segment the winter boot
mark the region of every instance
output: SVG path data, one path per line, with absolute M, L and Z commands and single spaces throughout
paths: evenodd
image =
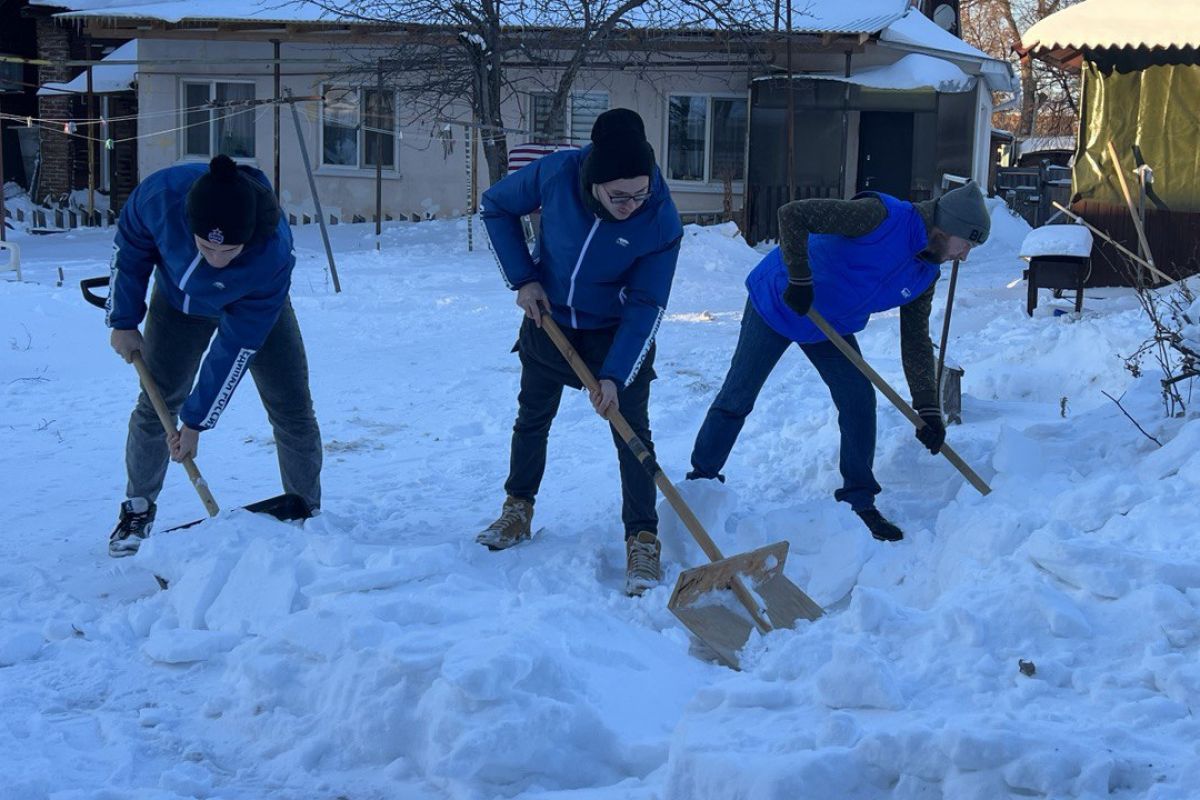
M 654 532 L 642 531 L 626 539 L 627 553 L 627 563 L 625 593 L 629 596 L 639 596 L 661 580 L 660 565 L 661 544 Z
M 119 521 L 110 535 L 109 548 L 109 556 L 116 558 L 131 556 L 137 552 L 142 542 L 150 533 L 156 514 L 156 505 L 141 497 L 127 499 L 121 504 Z
M 494 551 L 506 549 L 532 537 L 531 524 L 533 512 L 533 504 L 526 500 L 509 496 L 505 500 L 500 517 L 477 536 L 476 541 Z
M 903 532 L 894 524 L 888 520 L 875 508 L 871 508 L 855 511 L 868 528 L 874 538 L 880 541 L 895 542 L 903 539 Z

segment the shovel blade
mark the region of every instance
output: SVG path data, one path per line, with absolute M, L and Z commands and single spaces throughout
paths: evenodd
M 748 640 L 755 625 L 749 614 L 736 598 L 731 588 L 734 578 L 741 578 L 761 607 L 764 616 L 774 629 L 793 627 L 798 619 L 815 620 L 824 614 L 822 608 L 783 574 L 789 543 L 783 541 L 681 572 L 668 606 L 674 615 L 727 666 L 740 670 L 738 653 Z
M 288 521 L 312 518 L 313 514 L 306 501 L 298 495 L 290 493 L 286 493 L 244 506 L 244 510 L 254 513 L 265 513 L 280 521 Z M 207 521 L 206 519 L 199 519 L 167 529 L 163 532 L 171 532 L 186 529 Z

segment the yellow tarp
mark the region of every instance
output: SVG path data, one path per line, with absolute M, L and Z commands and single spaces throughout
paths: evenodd
M 1117 152 L 1136 204 L 1138 191 L 1131 145 L 1139 145 L 1146 162 L 1154 171 L 1153 189 L 1172 211 L 1200 211 L 1200 65 L 1153 66 L 1126 74 L 1113 73 L 1106 76 L 1091 62 L 1083 65 L 1084 105 L 1080 140 L 1073 173 L 1073 189 L 1085 199 L 1124 206 L 1124 201 L 1106 144 L 1111 140 Z

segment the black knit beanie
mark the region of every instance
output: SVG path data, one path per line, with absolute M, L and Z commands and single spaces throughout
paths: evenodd
M 643 120 L 635 111 L 625 108 L 615 108 L 600 114 L 594 124 L 591 135 L 593 145 L 583 167 L 582 177 L 584 185 L 600 184 L 619 179 L 653 175 L 655 167 L 655 157 L 653 149 L 646 139 Z
M 187 194 L 186 211 L 190 227 L 194 234 L 211 243 L 229 245 L 246 244 L 270 235 L 278 224 L 279 210 L 272 192 L 226 155 L 219 155 L 211 160 L 208 172 L 195 181 Z

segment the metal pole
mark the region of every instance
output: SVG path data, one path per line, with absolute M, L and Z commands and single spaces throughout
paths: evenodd
M 299 117 L 291 91 L 287 88 L 286 95 L 290 104 L 298 141 L 313 200 L 332 277 L 335 293 L 340 293 L 340 283 L 317 189 Z
M 939 355 L 936 376 L 936 383 L 940 409 L 941 405 L 941 389 L 950 322 L 958 272 L 960 262 L 957 259 L 953 261 L 942 333 L 939 350 Z
M 383 143 L 382 129 L 377 118 L 375 126 L 376 130 L 376 171 L 375 178 L 376 224 L 375 228 L 376 238 L 375 246 L 377 251 L 381 250 L 382 222 L 382 146 Z M 377 88 L 378 94 L 377 103 L 383 103 L 384 82 L 383 77 L 383 60 L 379 59 L 377 63 Z
M 281 176 L 280 153 L 281 127 L 280 107 L 281 93 L 281 41 L 273 38 L 274 68 L 274 90 L 273 129 L 274 142 L 273 161 L 273 177 L 275 193 L 277 204 L 280 200 L 281 192 Z
M 787 158 L 786 163 L 788 182 L 788 194 L 787 201 L 790 202 L 795 199 L 795 123 L 794 100 L 794 87 L 792 53 L 792 0 L 787 0 L 786 7 L 786 36 L 787 98 Z
M 0 242 L 6 241 L 5 201 L 4 192 L 5 179 L 4 158 L 4 138 L 3 134 L 4 126 L 4 121 L 0 117 Z M 0 99 L 2 99 L 2 93 L 0 93 Z
M 95 191 L 95 144 L 92 137 L 86 137 L 88 169 L 88 225 L 92 225 L 94 221 L 95 209 L 94 197 Z M 93 68 L 89 65 L 86 69 L 87 85 L 87 115 L 89 120 L 95 119 L 94 106 L 93 77 Z
M 467 140 L 464 144 L 464 152 L 466 164 L 468 197 L 467 198 L 467 237 L 468 251 L 473 253 L 473 229 L 475 174 L 475 162 L 476 154 L 475 149 L 476 137 L 472 128 L 464 124 L 464 134 Z

